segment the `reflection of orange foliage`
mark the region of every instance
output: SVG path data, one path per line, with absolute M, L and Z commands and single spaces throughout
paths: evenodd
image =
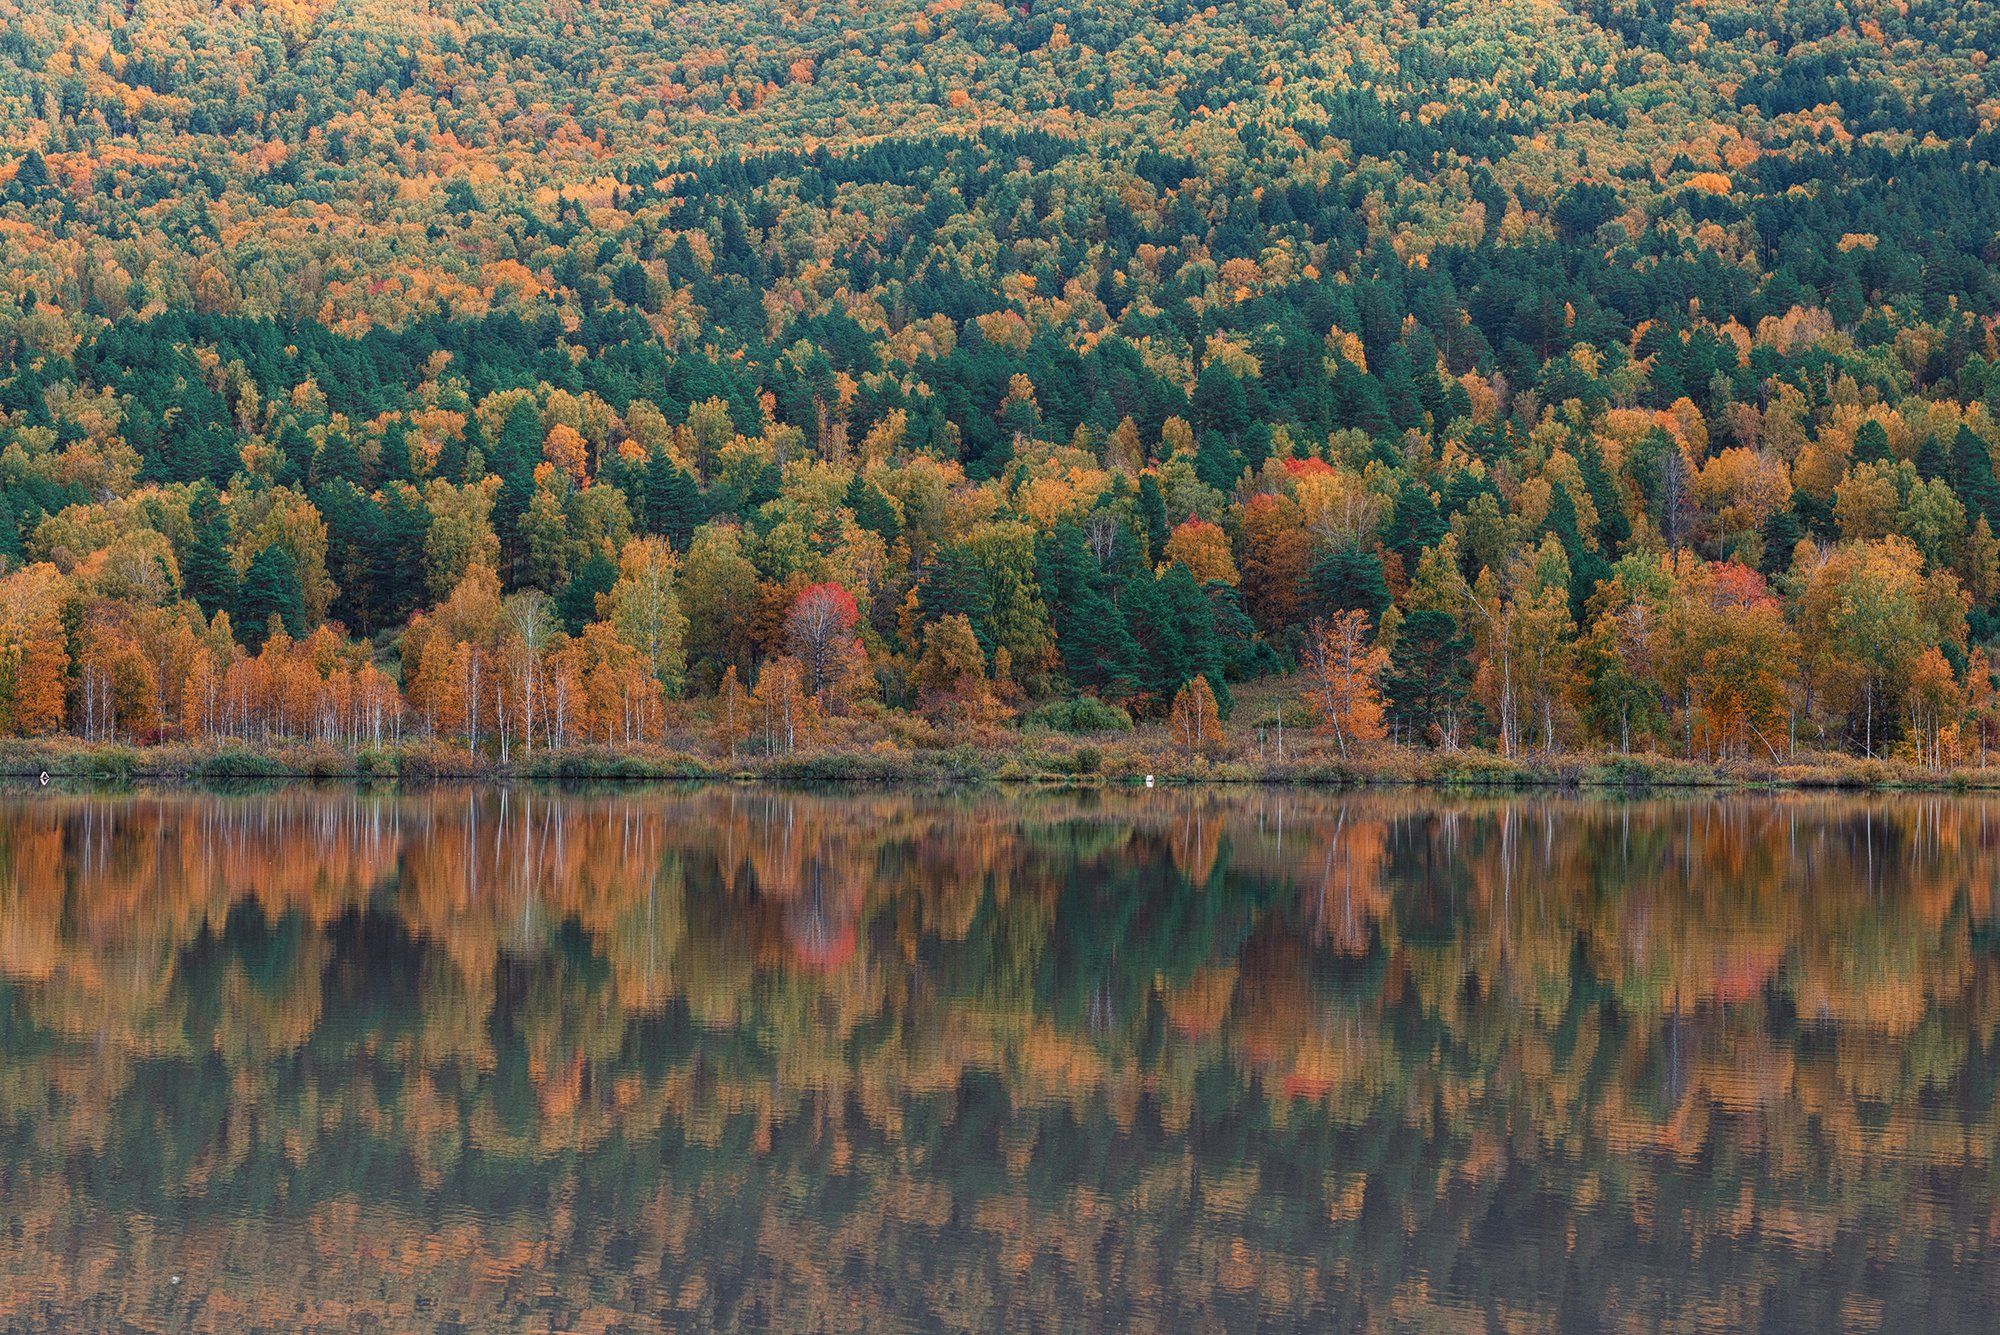
M 1645 1219 L 1662 1172 L 1727 1162 L 1746 1190 L 1689 1206 L 1688 1226 L 1717 1241 L 1825 1245 L 1887 1192 L 1904 1201 L 1897 1243 L 1931 1237 L 1944 1206 L 1906 1179 L 1986 1163 L 1997 1132 L 1990 1110 L 1929 1108 L 1993 1025 L 1994 957 L 1970 943 L 1968 924 L 1994 922 L 2000 851 L 1983 802 L 1841 798 L 1617 804 L 1274 792 L 835 797 L 723 789 L 681 794 L 423 793 L 37 797 L 0 808 L 0 965 L 30 1036 L 0 1074 L 0 1102 L 63 1154 L 116 1152 L 149 1062 L 220 1063 L 232 1144 L 172 1166 L 190 1200 L 273 1166 L 291 1189 L 325 1182 L 333 1198 L 267 1224 L 192 1211 L 172 1257 L 219 1327 L 298 1320 L 421 1326 L 418 1300 L 484 1319 L 529 1285 L 614 1325 L 629 1299 L 601 1284 L 608 1237 L 635 1238 L 645 1279 L 688 1324 L 711 1324 L 720 1221 L 749 1210 L 760 1237 L 799 1236 L 799 1247 L 757 1246 L 777 1285 L 820 1285 L 860 1237 L 891 1247 L 948 1226 L 962 1204 L 920 1148 L 968 1081 L 1002 1081 L 1010 1107 L 995 1148 L 1006 1171 L 969 1208 L 980 1246 L 952 1252 L 1027 1281 L 1175 1225 L 1177 1242 L 1246 1293 L 1323 1292 L 1339 1278 L 1245 1227 L 1267 1182 L 1240 1162 L 1200 1163 L 1200 1211 L 1185 1211 L 1195 1079 L 1220 1080 L 1296 1139 L 1333 1124 L 1421 1128 L 1452 1191 L 1505 1192 L 1528 1159 L 1560 1146 L 1564 1186 L 1544 1203 L 1563 1227 L 1601 1238 Z M 20 1237 L 0 1271 L 60 1307 L 112 1288 L 139 1312 L 157 1278 L 124 1244 L 75 1223 L 94 1204 L 33 1160 L 15 1171 Z M 670 1129 L 717 1165 L 573 1217 L 569 1183 Z M 1103 1118 L 1121 1154 L 1169 1137 L 1123 1189 L 1074 1181 L 1047 1195 L 1046 1128 Z M 1351 1166 L 1315 1186 L 1323 1219 L 1347 1227 L 1378 1194 L 1418 1230 L 1457 1228 L 1431 1197 Z M 1137 867 L 1140 912 L 1103 965 L 1081 966 L 1068 943 L 1092 933 L 1072 896 Z M 427 1215 L 426 1201 L 451 1201 L 468 1155 L 534 1183 L 549 1212 Z M 339 1184 L 354 1138 L 404 1158 L 409 1192 L 384 1199 Z M 1149 941 L 1146 914 L 1176 897 L 1243 929 Z M 416 1004 L 347 1028 L 373 988 L 406 986 Z M 685 1015 L 692 1047 L 663 1059 L 649 1027 Z M 1772 1001 L 1816 1041 L 1773 1040 Z M 375 949 L 392 951 L 395 981 L 364 972 Z M 283 950 L 224 946 L 262 931 Z M 296 1053 L 319 1083 L 295 1088 Z M 1075 990 L 1075 1014 L 1044 989 Z
M 1223 820 L 1219 812 L 1191 810 L 1178 816 L 1168 828 L 1168 846 L 1173 863 L 1188 880 L 1197 885 L 1205 885 L 1212 876 L 1219 852 Z
M 1367 945 L 1369 926 L 1385 914 L 1389 903 L 1379 876 L 1386 849 L 1387 826 L 1379 821 L 1347 821 L 1344 814 L 1327 836 L 1317 885 L 1307 891 L 1306 919 L 1326 935 L 1330 942 L 1346 952 L 1358 951 Z
M 1203 968 L 1181 988 L 1167 993 L 1163 998 L 1163 1007 L 1171 1024 L 1186 1037 L 1200 1039 L 1219 1031 L 1232 1005 L 1237 978 L 1235 968 Z

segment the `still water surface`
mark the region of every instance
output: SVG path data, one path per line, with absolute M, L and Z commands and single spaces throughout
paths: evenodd
M 1626 802 L 1256 793 L 844 794 L 718 788 L 583 795 L 521 790 L 0 796 L 0 1328 L 187 1330 L 1114 1329 L 1990 1329 L 2000 1308 L 2000 805 L 1971 799 L 1815 797 Z

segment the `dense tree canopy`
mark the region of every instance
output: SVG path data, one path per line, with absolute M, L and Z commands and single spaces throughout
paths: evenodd
M 1087 693 L 1155 719 L 1199 676 L 1229 715 L 1233 683 L 1297 665 L 1339 618 L 1382 650 L 1383 736 L 1424 746 L 1610 747 L 1745 757 L 1822 746 L 1950 763 L 1983 748 L 2000 577 L 2000 174 L 2000 14 L 1984 3 L 1313 3 L 1295 7 L 867 5 L 242 4 L 0 4 L 0 729 L 148 740 L 189 734 L 375 741 L 413 729 L 495 749 L 660 740 L 727 675 L 793 722 L 822 737 L 864 711 L 925 711 L 932 629 L 962 618 L 980 652 L 981 727 L 1036 699 Z M 801 600 L 851 599 L 853 638 L 801 640 Z M 60 708 L 26 688 L 31 661 L 56 671 Z

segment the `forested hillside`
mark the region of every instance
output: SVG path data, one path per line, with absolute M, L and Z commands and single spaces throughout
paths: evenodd
M 1242 745 L 1241 685 L 1276 674 L 1324 749 L 1628 750 L 1759 762 L 1826 750 L 1981 765 L 2000 728 L 1989 648 L 2000 633 L 2000 74 L 2000 7 L 1982 0 L 1464 0 L 1420 2 L 686 4 L 505 0 L 0 0 L 0 736 L 439 744 L 502 757 L 596 744 L 779 753 L 828 746 L 922 747 L 1163 719 L 1186 752 Z

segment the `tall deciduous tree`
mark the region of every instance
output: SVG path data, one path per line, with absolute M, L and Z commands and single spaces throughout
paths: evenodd
M 1183 685 L 1175 695 L 1169 715 L 1168 727 L 1177 747 L 1189 755 L 1208 751 L 1221 745 L 1223 740 L 1215 695 L 1205 676 L 1197 675 Z
M 628 544 L 620 558 L 619 578 L 608 594 L 608 618 L 621 637 L 640 652 L 659 690 L 676 697 L 685 689 L 687 617 L 682 610 L 677 583 L 679 560 L 664 539 L 638 539 Z
M 838 583 L 820 583 L 803 589 L 793 604 L 785 623 L 786 644 L 803 674 L 806 689 L 824 707 L 838 707 L 843 689 L 859 666 L 860 650 L 854 636 L 860 613 L 853 595 Z
M 1333 737 L 1343 759 L 1385 738 L 1384 711 L 1378 681 L 1389 660 L 1388 653 L 1373 642 L 1367 617 L 1356 609 L 1313 623 L 1308 631 L 1302 666 L 1305 671 L 1305 701 L 1322 729 Z

